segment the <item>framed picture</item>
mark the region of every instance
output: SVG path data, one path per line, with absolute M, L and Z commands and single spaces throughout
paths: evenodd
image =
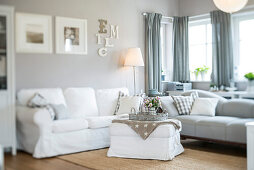
M 16 13 L 16 51 L 22 53 L 52 53 L 52 16 L 23 13 Z
M 61 54 L 75 54 L 86 55 L 87 53 L 87 20 L 83 19 L 79 19 L 60 17 L 56 17 L 56 53 Z

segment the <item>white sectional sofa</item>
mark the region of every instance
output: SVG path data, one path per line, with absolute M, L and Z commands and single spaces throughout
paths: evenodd
M 32 154 L 36 158 L 41 158 L 84 151 L 102 148 L 109 147 L 110 143 L 109 126 L 114 118 L 115 120 L 114 112 L 117 104 L 117 100 L 119 95 L 119 90 L 127 94 L 129 93 L 127 88 L 104 89 L 96 90 L 89 88 L 68 88 L 63 90 L 59 88 L 55 88 L 53 89 L 24 89 L 19 91 L 17 95 L 17 131 L 18 145 L 20 149 Z M 39 93 L 52 104 L 63 104 L 67 106 L 72 114 L 70 119 L 60 120 L 52 120 L 47 109 L 33 108 L 27 107 L 27 102 L 35 93 Z
M 182 125 L 181 137 L 198 139 L 216 142 L 229 143 L 229 144 L 244 145 L 246 144 L 246 129 L 245 124 L 248 122 L 254 122 L 254 100 L 240 99 L 228 100 L 224 98 L 214 94 L 210 92 L 199 90 L 195 90 L 199 93 L 199 97 L 210 98 L 218 98 L 219 102 L 216 109 L 216 115 L 213 117 L 209 116 L 189 115 L 179 115 L 173 103 L 173 99 L 169 96 L 165 97 L 162 97 L 162 107 L 168 111 L 170 117 L 176 118 L 181 121 Z M 188 96 L 194 91 L 189 91 L 182 94 L 184 96 Z

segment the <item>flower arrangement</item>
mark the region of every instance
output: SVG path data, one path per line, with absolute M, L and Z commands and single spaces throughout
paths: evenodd
M 157 108 L 161 107 L 161 102 L 159 97 L 158 96 L 156 97 L 151 97 L 144 99 L 144 106 L 147 108 Z

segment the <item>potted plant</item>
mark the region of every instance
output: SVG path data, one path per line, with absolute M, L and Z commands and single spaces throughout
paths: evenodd
M 254 73 L 251 72 L 244 75 L 244 76 L 247 80 L 248 78 L 248 82 L 247 91 L 250 92 L 254 92 Z
M 203 67 L 199 67 L 195 69 L 193 73 L 194 73 L 195 77 L 195 80 L 198 80 L 199 75 L 201 75 L 201 80 L 204 81 L 205 79 L 205 75 L 208 71 L 209 69 L 210 68 L 204 65 Z
M 162 106 L 161 105 L 160 99 L 157 95 L 157 97 L 151 97 L 144 99 L 144 106 L 148 111 L 150 114 L 156 114 L 158 108 Z
M 198 81 L 198 79 L 200 72 L 201 69 L 200 68 L 196 68 L 193 73 L 194 73 L 195 77 L 195 80 Z
M 204 66 L 200 68 L 201 78 L 203 82 L 205 79 L 205 73 L 206 75 L 209 69 L 209 67 L 208 67 L 204 65 Z

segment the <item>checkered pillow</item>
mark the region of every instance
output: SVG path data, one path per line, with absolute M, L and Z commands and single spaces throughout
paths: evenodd
M 174 102 L 175 105 L 178 111 L 179 115 L 190 115 L 190 114 L 192 107 L 193 104 L 196 98 L 198 98 L 198 93 L 196 92 L 192 92 L 190 96 L 170 96 L 173 98 Z

